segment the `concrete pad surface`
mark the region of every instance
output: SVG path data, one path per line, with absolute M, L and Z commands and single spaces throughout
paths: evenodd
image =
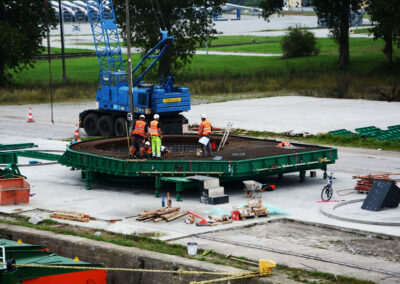
M 379 283 L 385 283 L 390 284 L 399 283 L 399 278 L 394 276 L 352 268 L 340 265 L 292 256 L 251 248 L 239 246 L 227 243 L 213 241 L 196 238 L 188 238 L 175 241 L 175 243 L 185 244 L 188 242 L 197 242 L 199 247 L 206 250 L 212 250 L 228 255 L 245 257 L 256 262 L 259 259 L 269 259 L 288 266 L 309 270 L 322 271 L 337 275 L 337 274 L 369 280 Z M 368 266 L 381 267 L 387 270 L 391 269 L 395 272 L 399 271 L 399 264 L 397 263 L 373 260 L 370 258 L 361 258 L 357 255 L 353 256 L 344 253 L 334 255 L 330 254 L 329 257 L 336 260 L 339 258 L 346 262 L 354 264 L 361 264 L 361 262 Z M 278 248 L 286 249 L 287 243 L 282 242 L 275 244 Z M 254 242 L 254 240 L 246 240 L 249 243 Z M 255 240 L 257 244 L 260 240 Z M 272 246 L 273 244 L 268 245 Z
M 200 114 L 206 113 L 212 124 L 217 127 L 225 127 L 229 121 L 233 122 L 233 128 L 240 128 L 253 130 L 282 132 L 290 130 L 304 131 L 312 133 L 325 132 L 345 128 L 352 131 L 356 128 L 374 125 L 383 129 L 390 125 L 399 124 L 400 118 L 400 102 L 369 101 L 363 100 L 318 98 L 299 96 L 280 96 L 267 98 L 231 101 L 220 103 L 193 105 L 191 111 L 183 114 L 189 119 L 190 124 L 200 123 Z M 0 134 L 10 134 L 32 138 L 67 138 L 73 136 L 76 122 L 78 123 L 79 113 L 84 110 L 97 108 L 95 102 L 83 102 L 79 103 L 62 103 L 54 105 L 54 125 L 50 121 L 50 104 L 36 104 L 31 106 L 36 123 L 26 123 L 28 115 L 28 106 L 0 106 Z M 81 129 L 82 134 L 86 134 Z
M 86 190 L 79 171 L 74 171 L 57 164 L 21 167 L 22 174 L 26 175 L 31 186 L 31 193 L 36 193 L 27 205 L 0 206 L 0 211 L 7 213 L 27 211 L 21 214 L 29 216 L 39 215 L 47 219 L 51 210 L 67 210 L 85 213 L 101 219 L 124 219 L 120 222 L 92 221 L 87 223 L 69 222 L 76 225 L 108 230 L 128 234 L 160 235 L 161 239 L 183 242 L 197 234 L 235 227 L 239 228 L 246 224 L 261 223 L 280 216 L 272 216 L 268 218 L 250 219 L 228 225 L 212 227 L 200 227 L 185 224 L 183 218 L 167 223 L 139 222 L 128 216 L 136 216 L 142 211 L 161 207 L 161 199 L 154 197 L 154 184 L 123 186 L 112 184 L 94 184 L 91 191 Z M 321 129 L 366 126 L 370 124 L 382 127 L 393 124 L 398 124 L 398 103 L 360 102 L 368 111 L 377 113 L 376 117 L 361 112 L 358 122 L 351 120 L 353 113 L 350 101 L 296 97 L 280 97 L 196 106 L 189 114 L 191 121 L 197 121 L 199 114 L 206 110 L 214 124 L 218 124 L 215 107 L 220 108 L 221 114 L 226 120 L 220 119 L 221 127 L 232 117 L 241 116 L 249 129 L 252 124 L 257 125 L 264 115 L 267 120 L 260 124 L 261 130 L 268 130 L 271 124 L 281 131 L 291 129 L 285 119 L 271 119 L 266 111 L 279 111 L 268 105 L 280 105 L 280 113 L 293 111 L 292 123 L 303 120 L 304 129 L 309 131 Z M 92 103 L 57 105 L 56 125 L 49 123 L 49 109 L 47 105 L 34 105 L 34 117 L 37 122 L 33 124 L 25 123 L 27 106 L 0 106 L 0 144 L 33 142 L 39 145 L 38 150 L 64 150 L 69 142 L 52 140 L 56 138 L 64 138 L 73 135 L 75 121 L 79 112 L 86 108 L 95 107 Z M 277 185 L 275 191 L 263 193 L 263 202 L 290 212 L 289 217 L 296 220 L 359 230 L 377 234 L 400 236 L 400 227 L 393 227 L 353 223 L 333 219 L 326 216 L 321 212 L 321 207 L 332 205 L 317 203 L 320 199 L 320 192 L 326 181 L 322 179 L 322 171 L 317 171 L 317 178 L 308 178 L 300 184 L 298 174 L 286 174 L 282 180 L 275 177 L 268 177 L 263 181 Z M 339 148 L 339 159 L 336 164 L 329 166 L 329 171 L 333 171 L 335 179 L 333 185 L 335 190 L 333 200 L 350 200 L 361 196 L 351 191 L 355 184 L 354 175 L 376 174 L 386 172 L 400 172 L 400 153 L 348 148 Z M 225 185 L 225 191 L 230 197 L 230 203 L 218 206 L 199 204 L 199 194 L 195 191 L 185 190 L 182 196 L 184 202 L 175 202 L 174 197 L 174 189 L 170 189 L 172 196 L 173 206 L 179 206 L 184 210 L 190 210 L 206 217 L 214 207 L 228 211 L 235 206 L 247 201 L 243 193 L 243 186 L 239 183 Z M 324 119 L 325 111 L 331 107 L 341 110 L 348 110 L 348 118 L 335 118 L 332 112 Z M 19 158 L 19 164 L 28 164 L 31 158 Z M 302 110 L 315 108 L 316 113 L 302 114 Z M 281 254 L 273 258 L 280 263 L 284 259 Z M 251 109 L 247 105 L 265 105 L 260 108 Z M 211 242 L 200 246 L 206 248 L 216 245 Z M 263 256 L 264 252 L 254 252 L 254 256 Z M 393 209 L 394 216 L 398 215 L 398 211 Z M 222 244 L 218 244 L 218 249 L 223 248 Z M 248 255 L 239 251 L 238 255 Z M 248 254 L 252 253 L 252 249 L 248 249 Z M 357 274 L 363 276 L 363 270 Z M 315 125 L 310 118 L 314 117 Z M 299 103 L 303 108 L 299 111 Z M 336 122 L 338 127 L 332 127 Z
M 309 97 L 297 96 L 287 96 L 285 97 L 275 97 L 255 99 L 243 101 L 233 101 L 194 106 L 187 116 L 190 123 L 199 123 L 201 114 L 206 113 L 208 118 L 214 126 L 221 127 L 225 127 L 228 121 L 233 122 L 233 128 L 238 128 L 265 131 L 282 132 L 291 130 L 298 131 L 303 131 L 312 133 L 325 132 L 345 128 L 353 132 L 355 128 L 371 126 L 372 125 L 385 129 L 387 126 L 398 124 L 400 120 L 400 102 L 391 102 L 344 99 L 333 99 Z

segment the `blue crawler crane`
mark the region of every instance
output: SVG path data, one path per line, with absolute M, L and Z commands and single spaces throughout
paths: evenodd
M 147 120 L 152 120 L 153 114 L 158 113 L 164 134 L 182 134 L 183 125 L 189 123 L 181 112 L 190 110 L 190 93 L 187 87 L 175 87 L 172 78 L 168 77 L 157 85 L 146 83 L 142 80 L 146 73 L 151 69 L 164 53 L 169 44 L 173 44 L 174 38 L 168 35 L 168 31 L 161 31 L 161 41 L 148 52 L 132 70 L 133 111 L 130 107 L 128 88 L 128 74 L 124 69 L 122 54 L 115 17 L 112 0 L 87 0 L 87 8 L 100 69 L 96 97 L 98 108 L 82 111 L 79 116 L 79 126 L 84 129 L 89 136 L 126 136 L 126 123 L 128 114 L 132 112 L 134 120 L 144 113 Z M 143 72 L 139 74 L 139 69 L 147 59 L 151 62 Z

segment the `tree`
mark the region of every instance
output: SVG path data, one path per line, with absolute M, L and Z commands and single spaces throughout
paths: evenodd
M 300 57 L 305 56 L 315 55 L 319 54 L 319 50 L 314 33 L 311 32 L 303 28 L 299 27 L 289 28 L 289 32 L 282 38 L 281 44 L 284 58 Z
M 374 39 L 382 38 L 385 42 L 385 46 L 383 50 L 386 57 L 386 65 L 390 66 L 393 62 L 393 42 L 400 44 L 400 0 L 366 0 L 366 10 L 369 15 L 374 27 L 369 30 L 374 34 Z
M 169 75 L 174 71 L 190 63 L 197 46 L 201 46 L 205 44 L 207 38 L 212 39 L 212 35 L 218 32 L 213 28 L 212 15 L 212 11 L 220 11 L 220 6 L 226 1 L 220 0 L 130 0 L 131 30 L 131 42 L 133 46 L 141 48 L 143 52 L 147 52 L 161 40 L 160 29 L 166 29 L 175 39 L 174 44 L 169 46 L 159 61 L 158 70 L 158 74 L 165 76 Z M 126 40 L 125 13 L 125 0 L 115 0 L 114 5 L 117 21 L 122 30 L 122 37 Z
M 349 32 L 351 12 L 356 12 L 358 11 L 363 1 L 355 0 L 313 0 L 313 4 L 315 8 L 318 18 L 330 28 L 332 36 L 339 45 L 339 58 L 338 62 L 340 67 L 342 68 L 346 67 L 349 63 Z
M 54 28 L 56 21 L 54 12 L 50 5 L 45 3 L 45 1 L 16 0 L 3 0 L 0 4 L 0 86 L 4 85 L 7 79 L 11 78 L 10 71 L 18 72 L 28 67 L 32 67 L 35 57 L 41 53 L 42 45 L 42 40 L 45 36 L 47 31 L 47 24 Z
M 260 4 L 260 8 L 263 9 L 262 15 L 266 21 L 272 14 L 278 13 L 279 14 L 281 12 L 284 5 L 284 0 L 262 0 Z

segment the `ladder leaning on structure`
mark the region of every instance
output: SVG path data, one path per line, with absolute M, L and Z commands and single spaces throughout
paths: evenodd
M 220 151 L 225 145 L 231 130 L 233 124 L 232 122 L 228 122 L 228 123 L 223 135 L 218 148 L 217 151 Z

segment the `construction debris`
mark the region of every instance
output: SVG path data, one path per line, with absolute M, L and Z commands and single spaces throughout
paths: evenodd
M 69 211 L 55 211 L 49 215 L 51 216 L 49 217 L 53 218 L 67 220 L 83 222 L 89 222 L 90 220 L 90 216 L 86 214 Z
M 292 137 L 306 137 L 311 135 L 313 135 L 308 132 L 298 131 L 291 130 L 287 131 L 283 133 L 285 136 Z
M 239 220 L 239 219 L 243 220 L 248 218 L 259 217 L 267 217 L 269 213 L 268 209 L 264 206 L 263 207 L 262 200 L 260 199 L 252 199 L 248 201 L 248 204 L 243 207 L 233 207 L 232 215 L 232 219 L 235 220 Z
M 373 184 L 375 180 L 382 180 L 395 181 L 394 179 L 389 176 L 396 175 L 400 175 L 400 174 L 399 174 L 385 173 L 387 174 L 375 175 L 370 174 L 366 176 L 353 176 L 353 179 L 357 179 L 357 181 L 356 185 L 354 189 L 360 193 L 368 193 Z
M 141 221 L 145 221 L 145 222 L 153 220 L 153 222 L 157 223 L 158 222 L 164 221 L 164 220 L 168 222 L 172 221 L 188 214 L 186 211 L 180 211 L 180 207 L 162 207 L 162 208 L 154 210 L 142 212 L 136 220 Z
M 225 215 L 220 218 L 216 218 L 212 216 L 209 216 L 209 221 L 212 225 L 213 223 L 216 224 L 220 223 L 223 224 L 229 224 L 233 222 L 232 217 L 227 215 Z

